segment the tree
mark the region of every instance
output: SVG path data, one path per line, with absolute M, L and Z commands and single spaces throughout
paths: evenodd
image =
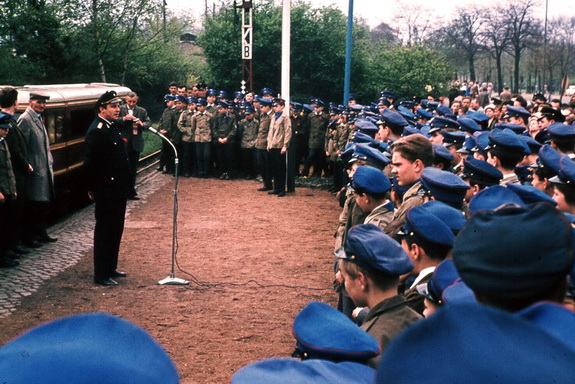
M 508 26 L 506 17 L 503 15 L 503 11 L 501 7 L 490 8 L 486 16 L 485 28 L 482 33 L 485 41 L 486 48 L 489 53 L 496 61 L 497 81 L 496 85 L 498 94 L 503 90 L 503 79 L 502 58 L 510 38 L 510 30 Z
M 511 0 L 503 10 L 504 15 L 509 29 L 509 39 L 511 46 L 508 52 L 514 57 L 514 81 L 513 88 L 514 92 L 518 92 L 520 83 L 520 66 L 522 53 L 527 49 L 536 45 L 542 30 L 540 21 L 533 16 L 533 9 L 536 4 L 536 0 Z
M 423 44 L 427 37 L 432 32 L 431 13 L 429 9 L 420 5 L 413 4 L 406 1 L 401 0 L 396 3 L 396 20 L 398 27 L 399 34 L 401 42 L 406 46 L 419 45 Z

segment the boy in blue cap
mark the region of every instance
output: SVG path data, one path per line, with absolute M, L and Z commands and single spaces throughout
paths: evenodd
M 381 170 L 371 166 L 365 165 L 357 168 L 353 176 L 351 185 L 354 191 L 355 199 L 356 203 L 367 216 L 364 220 L 364 224 L 373 224 L 383 229 L 390 223 L 393 217 L 394 206 L 388 198 L 391 187 L 391 183 Z
M 211 162 L 211 150 L 212 134 L 214 119 L 212 115 L 207 112 L 207 102 L 205 98 L 199 98 L 197 101 L 197 112 L 193 115 L 191 125 L 191 131 L 193 134 L 193 141 L 195 145 L 195 151 L 197 163 L 198 175 L 201 178 L 207 178 Z
M 241 139 L 240 145 L 241 147 L 241 156 L 244 174 L 248 180 L 254 179 L 257 175 L 256 166 L 257 154 L 255 146 L 259 126 L 259 122 L 254 118 L 255 114 L 255 110 L 251 105 L 245 108 L 245 118 L 238 123 L 238 134 Z
M 409 308 L 403 295 L 397 295 L 397 288 L 400 276 L 407 274 L 413 269 L 413 265 L 408 256 L 399 244 L 373 224 L 362 224 L 354 227 L 350 230 L 344 247 L 335 253 L 341 263 L 341 271 L 345 281 L 345 287 L 347 292 L 357 306 L 363 307 L 368 306 L 370 310 L 361 327 L 370 334 L 375 337 L 383 352 L 392 339 L 409 326 L 419 320 L 421 316 L 413 310 Z M 373 357 L 368 364 L 373 367 L 377 366 L 379 359 Z

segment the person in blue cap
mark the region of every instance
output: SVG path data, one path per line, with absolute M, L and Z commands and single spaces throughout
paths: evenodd
M 175 104 L 176 96 L 170 94 L 164 95 L 164 102 L 166 106 L 158 123 L 158 131 L 169 139 L 174 126 L 177 127 L 178 118 Z M 160 155 L 159 166 L 157 170 L 167 174 L 172 174 L 174 171 L 174 155 L 172 147 L 169 143 L 162 141 L 162 147 Z
M 404 296 L 396 293 L 400 276 L 407 274 L 413 269 L 413 265 L 408 256 L 400 245 L 376 226 L 371 224 L 364 224 L 353 227 L 350 231 L 344 247 L 336 252 L 336 256 L 340 259 L 341 271 L 345 281 L 345 287 L 347 292 L 357 306 L 362 307 L 368 306 L 370 310 L 361 327 L 377 340 L 383 352 L 394 337 L 411 325 L 421 319 L 420 315 L 407 306 Z M 373 367 L 377 366 L 379 358 L 372 358 L 368 364 Z
M 207 100 L 204 98 L 197 98 L 197 112 L 193 115 L 191 125 L 191 132 L 193 132 L 193 141 L 195 145 L 196 162 L 197 166 L 198 177 L 203 178 L 207 178 L 209 174 L 211 162 L 212 134 L 214 121 L 214 117 L 207 112 Z
M 575 128 L 574 126 L 561 123 L 553 123 L 546 128 L 550 138 L 550 143 L 551 147 L 558 151 L 559 153 L 568 155 L 572 160 L 575 160 Z
M 519 179 L 514 170 L 518 163 L 524 158 L 526 145 L 515 134 L 496 129 L 489 133 L 488 162 L 502 172 L 503 176 L 500 184 L 504 184 L 508 182 L 519 183 Z
M 385 232 L 389 235 L 393 237 L 397 234 L 405 222 L 405 214 L 407 210 L 415 206 L 425 203 L 425 191 L 422 186 L 420 179 L 421 174 L 424 168 L 432 166 L 433 160 L 433 151 L 431 142 L 425 137 L 421 135 L 410 135 L 395 142 L 392 147 L 392 172 L 399 186 L 409 188 L 404 194 L 400 205 L 394 213 L 394 217 L 391 223 L 386 227 Z
M 267 139 L 267 146 L 270 156 L 273 184 L 273 190 L 268 192 L 268 194 L 274 194 L 281 198 L 286 195 L 286 160 L 287 152 L 291 139 L 292 132 L 291 127 L 291 122 L 288 114 L 284 112 L 285 106 L 285 100 L 278 98 L 273 100 L 273 109 L 274 113 L 271 118 L 270 126 Z
M 503 175 L 497 168 L 485 161 L 480 160 L 470 156 L 468 156 L 464 159 L 463 166 L 463 170 L 461 176 L 460 176 L 464 182 L 468 183 L 470 187 L 465 196 L 465 201 L 469 202 L 473 196 L 474 196 L 482 190 L 490 186 L 499 185 Z
M 262 178 L 263 186 L 257 189 L 260 191 L 269 191 L 273 190 L 272 172 L 270 156 L 267 147 L 268 141 L 267 137 L 268 135 L 273 113 L 272 108 L 272 99 L 260 99 L 261 106 L 260 108 L 259 127 L 255 147 L 257 150 L 257 161 L 259 172 Z
M 522 125 L 527 131 L 528 125 L 528 120 L 531 115 L 531 113 L 522 106 L 507 106 L 506 112 L 503 118 L 507 123 Z
M 30 330 L 0 348 L 0 381 L 15 384 L 34 383 L 38 384 L 63 383 L 89 384 L 93 383 L 140 384 L 179 384 L 179 376 L 174 363 L 164 349 L 143 329 L 121 318 L 104 313 L 86 313 L 51 321 Z
M 338 118 L 336 123 L 332 130 L 332 142 L 331 153 L 333 164 L 333 184 L 330 192 L 336 192 L 341 190 L 346 183 L 347 179 L 345 176 L 344 164 L 340 159 L 339 154 L 345 150 L 345 147 L 349 140 L 350 132 L 350 126 L 347 121 L 347 114 L 338 113 Z
M 214 89 L 208 89 L 206 92 L 207 108 L 207 112 L 211 114 L 215 117 L 216 117 L 217 113 L 217 103 L 216 105 L 217 97 L 217 91 Z
M 563 155 L 559 162 L 559 167 L 557 176 L 554 177 L 549 180 L 554 186 L 553 198 L 557 203 L 557 207 L 560 211 L 572 214 L 575 214 L 575 162 L 571 160 L 568 156 Z
M 289 192 L 295 192 L 295 180 L 296 176 L 300 176 L 300 167 L 307 155 L 307 148 L 308 142 L 306 134 L 306 116 L 303 111 L 303 107 L 301 103 L 292 102 L 290 105 L 290 116 L 292 131 L 292 137 L 290 145 L 288 149 L 288 161 L 287 190 Z
M 403 277 L 399 291 L 404 293 L 409 306 L 422 316 L 425 308 L 423 298 L 416 289 L 417 285 L 427 283 L 438 264 L 445 260 L 453 244 L 455 236 L 450 228 L 440 219 L 423 206 L 418 206 L 409 210 L 406 215 L 406 222 L 402 230 L 399 234 L 401 238 L 401 244 L 414 266 L 409 275 Z
M 178 129 L 181 133 L 181 148 L 182 146 L 181 161 L 182 175 L 185 177 L 190 177 L 194 169 L 196 157 L 195 154 L 195 145 L 193 141 L 192 121 L 193 117 L 196 112 L 195 109 L 190 109 L 189 104 L 190 98 L 187 98 L 188 106 L 180 115 L 177 125 Z
M 327 127 L 330 121 L 330 118 L 328 114 L 324 112 L 324 102 L 318 99 L 314 99 L 312 103 L 313 111 L 312 113 L 308 114 L 306 121 L 306 130 L 308 137 L 308 152 L 305 161 L 302 173 L 302 177 L 308 177 L 310 169 L 313 165 L 313 176 L 318 177 L 322 176 L 323 171 L 325 167 L 325 144 Z
M 433 151 L 434 157 L 433 166 L 439 169 L 447 171 L 451 171 L 452 167 L 452 162 L 454 159 L 454 157 L 450 150 L 443 145 L 434 143 L 433 146 Z
M 435 267 L 428 282 L 419 284 L 416 287 L 417 292 L 424 298 L 424 309 L 422 314 L 426 319 L 439 310 L 444 304 L 444 291 L 457 282 L 460 278 L 452 259 L 445 259 Z
M 440 201 L 455 208 L 464 212 L 468 211 L 464 199 L 468 190 L 470 189 L 470 186 L 463 181 L 460 177 L 450 172 L 440 170 L 434 167 L 428 167 L 423 170 L 421 174 L 421 181 L 424 188 L 428 192 L 432 200 Z
M 391 184 L 389 180 L 381 170 L 372 166 L 364 165 L 357 168 L 353 175 L 351 185 L 354 191 L 355 199 L 356 203 L 367 216 L 364 220 L 364 224 L 373 224 L 383 229 L 390 223 L 393 217 L 394 206 L 389 199 L 389 192 L 391 188 Z
M 549 181 L 552 177 L 556 176 L 559 169 L 559 161 L 562 155 L 550 146 L 550 145 L 546 144 L 540 148 L 536 161 L 530 165 L 533 171 L 533 176 L 532 185 L 548 195 L 553 196 L 553 184 Z
M 383 142 L 390 143 L 397 141 L 402 135 L 404 129 L 408 124 L 404 117 L 397 112 L 393 111 L 389 109 L 385 109 L 381 114 L 381 118 L 378 122 L 379 130 L 376 136 L 376 139 Z
M 241 139 L 240 144 L 241 149 L 242 169 L 246 179 L 250 180 L 255 178 L 257 175 L 256 163 L 257 159 L 257 154 L 255 146 L 259 126 L 259 122 L 254 118 L 255 114 L 255 110 L 251 105 L 245 108 L 245 118 L 238 123 L 238 135 Z
M 216 158 L 216 167 L 220 175 L 219 174 L 220 179 L 227 180 L 231 178 L 230 172 L 233 159 L 233 146 L 237 132 L 237 122 L 234 116 L 229 114 L 228 108 L 229 104 L 224 101 L 219 101 L 217 109 L 218 113 L 214 120 L 213 133 L 213 140 Z

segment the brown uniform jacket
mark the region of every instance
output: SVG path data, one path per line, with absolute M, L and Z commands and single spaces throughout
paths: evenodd
M 262 113 L 259 118 L 259 127 L 255 145 L 256 148 L 262 150 L 267 150 L 267 139 L 269 131 L 271 120 L 271 116 L 272 112 L 266 114 Z
M 193 116 L 191 120 L 191 130 L 193 137 L 193 141 L 198 143 L 205 142 L 211 142 L 212 138 L 213 122 L 214 120 L 212 115 L 206 112 L 202 113 L 196 112 Z
M 394 213 L 393 219 L 385 229 L 385 231 L 390 237 L 395 237 L 396 235 L 406 222 L 405 214 L 410 208 L 424 204 L 424 198 L 423 189 L 421 181 L 417 181 L 408 189 L 404 195 L 402 204 L 400 206 Z
M 280 149 L 284 147 L 288 148 L 289 146 L 292 134 L 291 129 L 291 122 L 289 117 L 286 113 L 282 113 L 276 120 L 275 113 L 272 117 L 268 134 L 267 139 L 267 148 L 270 149 L 274 148 L 276 149 Z

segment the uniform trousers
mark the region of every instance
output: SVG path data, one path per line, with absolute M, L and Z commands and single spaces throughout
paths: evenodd
M 140 156 L 140 152 L 137 152 L 132 150 L 128 150 L 128 158 L 130 169 L 130 175 L 128 189 L 129 195 L 134 195 L 132 196 L 138 195 L 135 188 L 138 164 Z
M 94 275 L 95 279 L 104 279 L 112 277 L 113 273 L 117 268 L 119 250 L 124 227 L 126 207 L 126 199 L 114 196 L 104 197 L 96 198 L 95 209 L 95 217 L 96 221 L 94 235 Z
M 262 177 L 264 187 L 268 189 L 272 189 L 272 166 L 270 157 L 270 153 L 267 150 L 257 149 L 258 163 L 259 171 Z
M 197 164 L 198 173 L 201 178 L 208 175 L 211 162 L 211 150 L 212 142 L 195 142 L 195 148 Z
M 272 166 L 273 182 L 273 190 L 276 191 L 285 192 L 286 184 L 286 154 L 281 154 L 281 149 L 271 148 L 269 151 Z

